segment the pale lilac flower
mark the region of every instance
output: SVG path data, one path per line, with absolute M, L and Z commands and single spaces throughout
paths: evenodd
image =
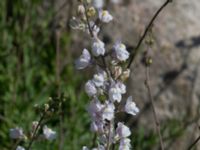
M 132 115 L 136 115 L 139 111 L 139 109 L 136 105 L 132 100 L 132 96 L 130 96 L 130 98 L 129 96 L 125 105 L 125 112 Z
M 125 45 L 120 42 L 117 42 L 114 46 L 114 48 L 115 54 L 118 60 L 121 61 L 126 61 L 129 57 L 130 54 L 129 53 L 127 50 Z
M 113 18 L 111 14 L 106 10 L 103 10 L 99 11 L 99 18 L 102 22 L 107 23 L 108 23 L 113 20 Z
M 89 80 L 85 85 L 85 90 L 88 95 L 89 96 L 93 96 L 97 93 L 97 89 L 96 89 L 95 85 L 92 80 Z
M 91 131 L 94 132 L 103 133 L 104 131 L 104 122 L 103 122 L 100 120 L 96 121 L 93 121 L 90 126 Z
M 86 49 L 84 49 L 81 56 L 80 55 L 79 59 L 76 60 L 75 65 L 77 69 L 83 69 L 87 67 L 89 65 L 91 60 L 91 56 L 88 50 Z
M 17 146 L 16 150 L 25 150 L 25 148 L 21 146 Z
M 107 103 L 103 109 L 102 114 L 102 116 L 104 120 L 106 119 L 110 121 L 111 120 L 115 117 L 114 116 L 115 107 L 113 103 Z
M 92 54 L 97 57 L 101 55 L 103 56 L 105 53 L 105 45 L 101 40 L 97 39 L 95 39 L 92 45 Z
M 116 132 L 117 137 L 121 139 L 121 138 L 125 138 L 131 135 L 131 131 L 130 130 L 127 126 L 120 122 L 119 122 L 117 127 Z
M 126 86 L 121 82 L 117 82 L 116 86 L 118 87 L 121 94 L 125 94 L 126 92 Z
M 100 87 L 104 85 L 104 80 L 105 82 L 104 75 L 105 74 L 99 73 L 97 75 L 96 73 L 93 77 L 93 80 L 92 80 L 96 87 Z
M 98 9 L 102 9 L 104 5 L 104 0 L 93 0 L 93 6 Z
M 120 139 L 120 141 L 119 150 L 130 150 L 131 148 L 131 144 L 129 143 L 132 141 L 128 138 L 124 138 Z
M 118 88 L 114 87 L 111 87 L 109 90 L 109 99 L 113 102 L 117 101 L 119 104 L 120 100 L 121 102 L 122 96 Z
M 105 80 L 107 78 L 107 74 L 101 67 L 97 66 L 96 70 L 97 68 L 97 73 L 100 74 L 102 74 Z
M 43 133 L 44 137 L 48 140 L 54 140 L 56 137 L 56 132 L 49 128 L 45 125 L 43 128 Z
M 21 128 L 17 127 L 18 128 L 14 128 L 10 129 L 9 133 L 10 131 L 9 135 L 10 133 L 10 138 L 14 139 L 18 139 L 23 138 L 24 134 L 23 135 L 23 130 Z
M 89 105 L 87 109 L 87 110 L 94 121 L 95 120 L 101 119 L 101 111 L 104 106 L 104 105 L 101 104 L 97 98 L 96 98 L 92 100 Z
M 96 122 L 94 121 L 93 121 L 90 126 L 91 131 L 93 132 L 97 132 L 98 130 L 98 126 Z
M 119 103 L 120 102 L 122 98 L 122 94 L 126 93 L 126 87 L 123 83 L 119 82 L 115 83 L 116 82 L 113 82 L 110 89 L 109 90 L 109 99 L 114 102 L 117 101 Z

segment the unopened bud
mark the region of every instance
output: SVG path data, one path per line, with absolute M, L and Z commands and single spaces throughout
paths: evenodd
M 153 63 L 153 61 L 151 57 L 150 57 L 146 59 L 146 65 L 149 66 Z
M 87 15 L 88 17 L 92 17 L 95 16 L 96 12 L 95 8 L 94 7 L 90 7 L 87 11 Z
M 38 125 L 38 121 L 33 121 L 32 124 L 32 131 L 36 131 L 34 130 L 36 129 Z
M 114 78 L 117 79 L 122 73 L 122 67 L 118 66 L 115 66 L 114 68 L 113 75 L 114 73 Z
M 23 135 L 23 140 L 26 141 L 28 140 L 28 137 L 25 135 Z
M 130 76 L 130 69 L 128 69 L 124 71 L 120 77 L 122 81 L 123 81 L 127 80 Z
M 49 104 L 44 104 L 44 108 L 45 112 L 48 111 L 49 108 Z
M 89 5 L 91 2 L 91 0 L 86 0 L 86 1 Z
M 85 13 L 85 9 L 83 5 L 79 5 L 78 7 L 78 11 L 77 9 L 79 15 L 84 15 Z

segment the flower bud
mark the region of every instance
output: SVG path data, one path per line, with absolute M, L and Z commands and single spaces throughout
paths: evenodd
M 95 8 L 94 7 L 90 7 L 87 11 L 87 15 L 88 17 L 92 17 L 95 16 L 96 12 Z
M 78 9 L 77 11 L 79 15 L 84 15 L 85 13 L 85 9 L 83 5 L 79 5 L 78 8 Z
M 48 111 L 49 108 L 49 104 L 44 104 L 44 108 L 45 112 Z
M 91 0 L 86 0 L 86 1 L 89 5 L 91 2 Z
M 9 134 L 10 132 L 10 138 L 13 139 L 22 139 L 24 134 L 23 133 L 23 129 L 18 127 L 16 128 L 14 128 L 10 129 Z
M 152 58 L 150 56 L 148 59 L 147 57 L 146 64 L 146 65 L 150 66 L 153 62 Z
M 32 131 L 36 131 L 34 130 L 36 129 L 38 125 L 38 121 L 33 121 L 32 124 Z
M 122 81 L 126 81 L 130 76 L 130 69 L 128 69 L 124 71 L 120 77 L 120 78 Z
M 114 78 L 117 79 L 122 73 L 122 67 L 119 66 L 115 66 L 113 70 Z

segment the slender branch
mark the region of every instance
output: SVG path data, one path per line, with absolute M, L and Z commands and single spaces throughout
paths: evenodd
M 153 97 L 151 92 L 151 88 L 149 83 L 150 79 L 149 74 L 149 66 L 146 66 L 146 79 L 145 84 L 148 91 L 148 93 L 151 104 L 153 112 L 153 115 L 156 127 L 157 132 L 159 136 L 159 138 L 161 150 L 164 150 L 163 140 L 161 139 L 163 139 L 161 134 L 160 127 L 160 123 L 157 116 L 154 103 Z
M 60 61 L 61 63 L 60 59 L 61 61 L 60 52 L 60 41 L 61 33 L 60 29 L 57 29 L 56 34 L 56 84 L 58 89 L 57 90 L 57 95 L 60 99 L 61 95 L 61 85 L 60 72 L 61 72 L 60 70 L 61 66 Z M 59 141 L 59 150 L 62 150 L 63 149 L 64 139 L 64 131 L 63 127 L 64 128 L 63 124 L 64 120 L 64 115 L 62 106 L 61 107 L 61 115 L 59 117 L 59 128 L 60 132 Z M 62 101 L 61 106 L 62 104 L 63 106 L 62 102 L 63 103 Z
M 92 38 L 94 37 L 94 35 L 92 29 L 92 28 L 89 21 L 89 17 L 87 13 L 87 5 L 84 1 L 83 4 L 83 5 L 85 9 L 85 14 L 86 20 L 88 27 L 89 32 Z
M 132 51 L 130 58 L 130 60 L 127 66 L 128 69 L 129 67 L 130 69 L 131 65 L 135 59 L 139 51 L 139 49 L 148 32 L 152 26 L 155 20 L 163 9 L 170 3 L 174 0 L 166 0 L 166 1 L 157 11 L 154 15 L 152 19 L 150 21 L 143 34 L 135 48 L 134 51 Z
M 45 117 L 46 113 L 44 111 L 34 131 L 30 141 L 28 145 L 27 150 L 31 150 L 30 149 L 35 139 L 37 132 L 39 129 L 41 125 L 43 120 Z
M 60 87 L 60 31 L 61 30 L 57 29 L 56 33 L 55 37 L 56 35 L 56 84 L 58 89 L 57 90 L 57 94 L 59 98 L 60 96 L 60 92 L 61 94 Z
M 187 150 L 191 150 L 200 140 L 200 134 L 197 139 L 189 146 Z M 199 131 L 200 129 L 200 127 L 197 122 L 198 128 Z
M 18 139 L 14 144 L 12 147 L 12 150 L 16 150 L 17 147 L 21 140 L 22 139 Z
M 189 146 L 188 150 L 190 150 L 199 142 L 200 138 L 200 136 Z

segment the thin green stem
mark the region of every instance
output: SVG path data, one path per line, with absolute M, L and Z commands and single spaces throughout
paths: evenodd
M 30 141 L 26 150 L 30 150 L 31 147 L 34 141 L 38 131 L 40 129 L 42 122 L 45 117 L 46 113 L 44 111 L 34 131 Z

